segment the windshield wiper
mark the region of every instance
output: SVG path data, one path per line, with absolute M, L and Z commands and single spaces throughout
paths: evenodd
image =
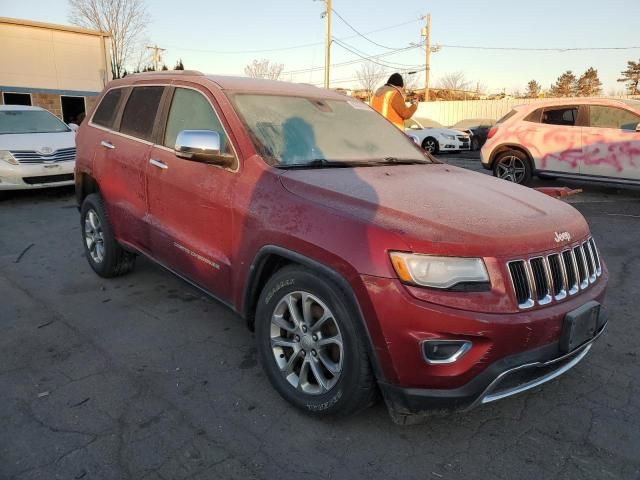
M 334 161 L 323 159 L 315 159 L 305 163 L 282 164 L 278 164 L 276 168 L 287 169 L 302 169 L 325 168 L 349 168 L 355 166 L 354 162 L 338 161 Z
M 391 157 L 386 157 L 380 161 L 374 163 L 381 164 L 397 164 L 401 165 L 422 164 L 431 164 L 432 162 L 426 160 L 414 159 L 405 158 Z

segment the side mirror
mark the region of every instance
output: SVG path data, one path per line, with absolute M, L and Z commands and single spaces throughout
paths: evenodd
M 68 126 L 75 134 L 78 131 L 79 127 L 80 126 L 74 123 L 69 123 Z
M 174 151 L 176 156 L 193 161 L 217 165 L 224 167 L 232 167 L 236 158 L 232 155 L 221 152 L 221 139 L 220 135 L 217 131 L 205 130 L 182 130 L 177 136 Z

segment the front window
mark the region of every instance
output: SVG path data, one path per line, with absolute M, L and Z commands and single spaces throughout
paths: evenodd
M 254 94 L 235 94 L 231 98 L 250 133 L 258 151 L 269 164 L 274 166 L 307 165 L 320 163 L 343 164 L 359 163 L 374 164 L 389 161 L 425 163 L 431 161 L 411 141 L 407 136 L 360 101 Z
M 64 123 L 48 111 L 40 110 L 5 110 L 0 112 L 0 134 L 19 134 L 42 133 L 48 133 L 69 132 L 70 130 Z

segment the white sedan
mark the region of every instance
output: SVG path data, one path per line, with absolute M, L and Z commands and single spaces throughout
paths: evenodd
M 0 105 L 0 191 L 39 188 L 74 184 L 74 172 L 76 151 L 75 144 L 75 133 L 64 123 L 48 111 L 38 107 L 10 105 Z
M 433 121 L 434 126 L 426 126 L 414 119 L 405 120 L 405 130 L 406 134 L 417 139 L 417 143 L 424 149 L 430 153 L 435 154 L 443 152 L 457 152 L 465 150 L 470 150 L 471 141 L 469 135 L 458 130 L 445 128 Z

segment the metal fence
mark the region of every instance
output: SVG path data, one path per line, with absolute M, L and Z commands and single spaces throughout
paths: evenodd
M 462 120 L 477 119 L 490 119 L 495 121 L 503 116 L 511 110 L 514 106 L 545 101 L 551 99 L 524 99 L 506 98 L 499 100 L 483 100 L 449 101 L 421 102 L 414 117 L 419 121 L 421 119 L 427 119 L 435 121 L 445 126 L 451 126 Z M 640 97 L 622 96 L 616 97 L 605 97 L 608 98 L 640 98 Z

